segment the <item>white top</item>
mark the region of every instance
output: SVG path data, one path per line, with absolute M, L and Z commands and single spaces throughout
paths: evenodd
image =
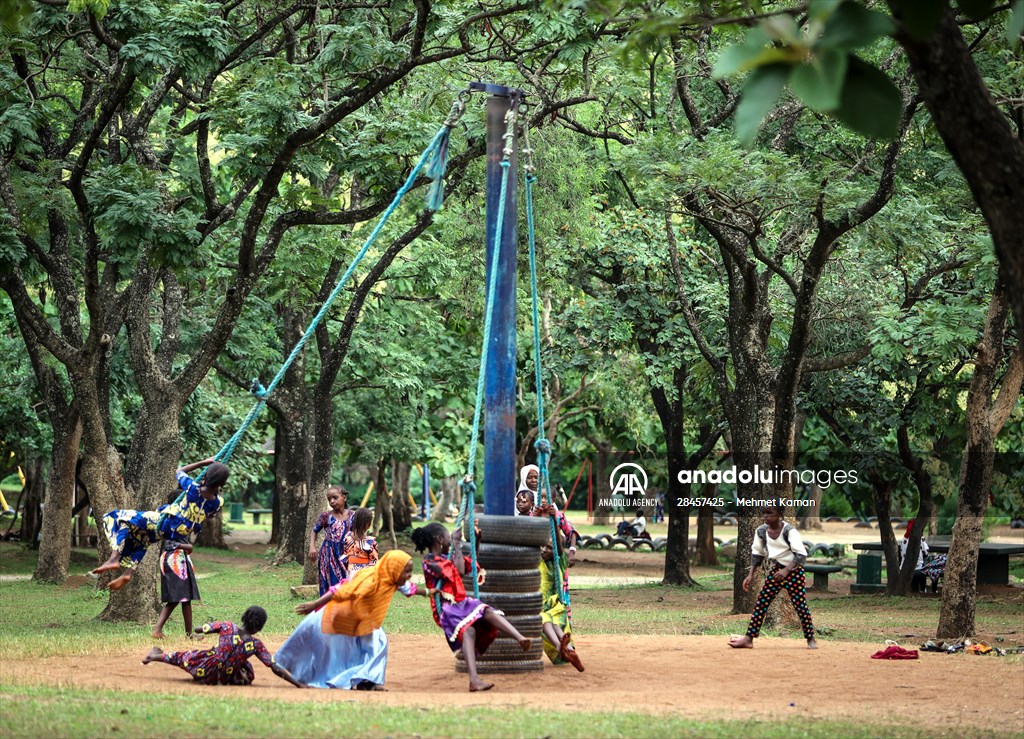
M 922 569 L 929 550 L 926 540 L 922 537 L 920 544 L 920 549 L 918 555 L 917 563 L 915 567 L 916 571 Z M 899 557 L 901 565 L 905 558 L 909 543 L 909 538 L 904 536 L 899 545 Z
M 807 552 L 797 528 L 791 526 L 789 532 L 789 543 L 787 544 L 781 531 L 777 539 L 773 539 L 770 531 L 766 532 L 765 542 L 755 533 L 752 548 L 752 554 L 770 559 L 778 563 L 784 567 L 794 563 L 796 553 L 806 558 Z
M 636 533 L 638 535 L 642 534 L 646 529 L 646 521 L 645 516 L 641 515 L 636 517 L 630 525 Z

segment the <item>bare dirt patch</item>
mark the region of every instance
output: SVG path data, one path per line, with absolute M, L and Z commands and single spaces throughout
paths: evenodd
M 314 702 L 349 700 L 389 706 L 437 707 L 440 694 L 446 706 L 487 709 L 508 706 L 545 706 L 556 711 L 635 711 L 716 720 L 745 717 L 767 720 L 811 718 L 852 720 L 870 725 L 903 723 L 944 734 L 1012 733 L 1024 724 L 1024 661 L 1019 657 L 925 654 L 917 661 L 889 662 L 869 659 L 878 646 L 864 643 L 826 641 L 814 652 L 805 649 L 802 639 L 761 639 L 754 650 L 730 650 L 723 637 L 583 636 L 577 641 L 587 672 L 547 665 L 543 673 L 489 676 L 497 685 L 491 693 L 468 694 L 465 676 L 455 673 L 453 659 L 441 636 L 399 635 L 391 636 L 387 693 L 365 693 L 293 689 L 256 663 L 256 683 L 248 688 L 198 686 L 181 670 L 162 664 L 140 665 L 146 647 L 134 652 L 31 660 L 13 659 L 3 666 L 7 682 L 122 691 L 127 684 L 137 693 L 228 694 L 261 699 Z M 271 650 L 280 646 L 281 639 L 267 639 Z

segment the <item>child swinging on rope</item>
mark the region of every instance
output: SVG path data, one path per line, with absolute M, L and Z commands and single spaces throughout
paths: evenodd
M 113 510 L 103 517 L 104 531 L 112 550 L 110 558 L 91 572 L 98 575 L 108 571 L 124 569 L 124 573 L 106 586 L 113 591 L 123 587 L 132 579 L 135 569 L 144 557 L 149 546 L 159 539 L 188 543 L 191 534 L 198 534 L 205 519 L 221 510 L 223 503 L 220 493 L 229 476 L 229 468 L 211 458 L 177 469 L 176 477 L 183 494 L 178 502 L 160 507 L 157 511 Z M 209 465 L 201 485 L 188 476 L 188 472 Z
M 426 553 L 423 558 L 423 567 L 434 619 L 446 635 L 449 646 L 453 652 L 462 650 L 469 676 L 469 692 L 490 690 L 494 684 L 481 681 L 477 672 L 476 660 L 483 655 L 500 631 L 517 641 L 524 652 L 529 650 L 533 640 L 525 637 L 504 618 L 504 614 L 474 598 L 467 597 L 462 578 L 473 565 L 469 556 L 456 556 L 454 562 L 447 556 L 453 546 L 460 552 L 461 532 L 457 527 L 451 534 L 438 522 L 413 530 L 412 539 L 417 551 Z M 434 594 L 440 597 L 441 606 L 439 611 Z

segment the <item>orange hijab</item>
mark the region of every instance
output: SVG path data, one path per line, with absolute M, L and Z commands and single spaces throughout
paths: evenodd
M 350 580 L 339 586 L 325 607 L 322 620 L 322 632 L 328 634 L 341 634 L 351 636 L 361 636 L 368 635 L 381 626 L 395 591 L 398 586 L 398 580 L 406 566 L 411 560 L 411 555 L 395 549 L 384 554 L 375 566 L 362 569 Z

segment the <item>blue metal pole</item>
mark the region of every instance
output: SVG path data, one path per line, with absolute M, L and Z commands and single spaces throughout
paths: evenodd
M 429 520 L 431 515 L 430 488 L 429 466 L 424 462 L 423 469 L 423 482 L 424 518 Z
M 503 169 L 500 165 L 506 129 L 505 115 L 511 106 L 518 106 L 525 96 L 521 90 L 479 82 L 470 84 L 471 89 L 486 91 L 490 95 L 487 104 L 486 238 L 488 280 L 492 269 L 498 269 L 492 330 L 485 380 L 485 419 L 484 510 L 486 514 L 512 515 L 514 511 L 514 495 L 516 487 L 515 405 L 516 329 L 517 152 L 513 149 L 506 193 L 505 215 L 498 264 L 493 266 L 491 257 L 496 229 Z

